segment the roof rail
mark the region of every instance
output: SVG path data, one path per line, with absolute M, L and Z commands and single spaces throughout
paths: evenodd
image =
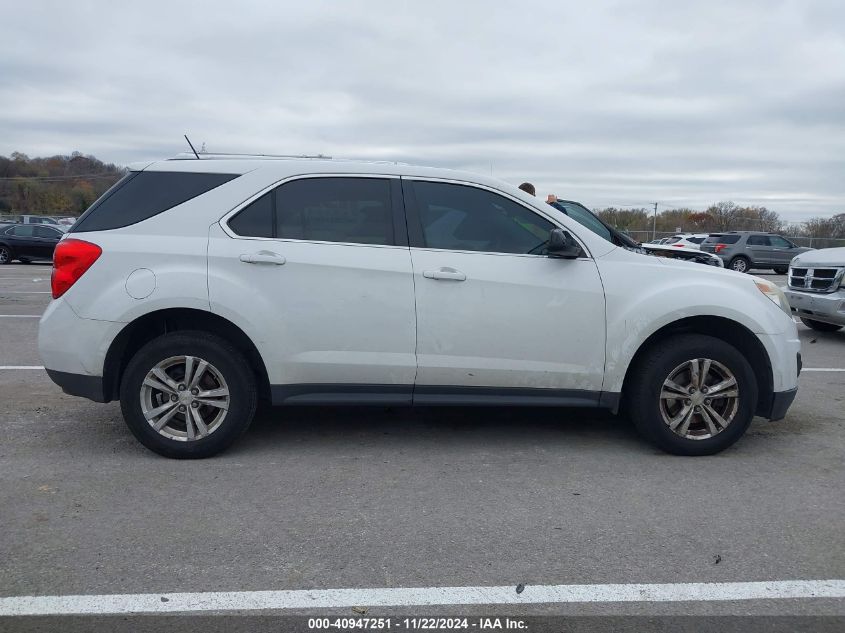
M 313 155 L 304 154 L 292 155 L 263 154 L 245 153 L 201 152 L 196 156 L 194 154 L 185 152 L 177 155 L 169 160 L 195 160 L 241 158 L 274 159 L 306 159 L 331 160 L 331 156 L 321 154 Z

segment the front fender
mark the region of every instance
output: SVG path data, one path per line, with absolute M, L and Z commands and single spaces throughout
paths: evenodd
M 634 356 L 644 342 L 661 328 L 683 319 L 697 316 L 718 317 L 738 323 L 756 335 L 780 335 L 795 327 L 792 319 L 776 306 L 754 286 L 753 278 L 747 275 L 687 262 L 678 262 L 630 253 L 614 253 L 598 262 L 606 296 L 607 342 L 604 391 L 617 393 L 621 391 L 627 370 Z M 770 337 L 762 336 L 761 343 Z

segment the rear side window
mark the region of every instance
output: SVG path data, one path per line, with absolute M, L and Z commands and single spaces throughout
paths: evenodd
M 738 234 L 732 234 L 730 235 L 712 235 L 707 237 L 704 241 L 704 243 L 711 244 L 712 243 L 733 244 L 738 242 L 740 237 Z
M 228 227 L 239 236 L 365 244 L 394 245 L 394 223 L 389 180 L 380 178 L 317 177 L 299 179 L 285 183 L 254 201 L 229 220 Z
M 692 237 L 687 240 L 691 243 L 699 244 L 703 243 L 703 242 L 705 238 L 701 237 Z
M 18 226 L 12 228 L 11 233 L 16 236 L 21 237 L 30 237 L 34 236 L 35 230 L 35 226 L 27 224 Z
M 128 175 L 91 206 L 77 221 L 69 232 L 85 232 L 107 230 L 125 227 L 150 218 L 211 190 L 237 177 L 237 174 L 169 172 L 135 172 Z
M 273 191 L 262 196 L 244 208 L 228 222 L 229 228 L 240 236 L 251 237 L 261 237 L 270 238 L 274 237 Z
M 747 238 L 747 244 L 750 246 L 770 246 L 768 236 L 752 235 Z
M 390 185 L 388 180 L 373 178 L 307 178 L 286 183 L 275 190 L 276 219 L 276 233 L 278 238 L 323 241 L 390 245 L 394 244 L 393 216 L 390 201 Z

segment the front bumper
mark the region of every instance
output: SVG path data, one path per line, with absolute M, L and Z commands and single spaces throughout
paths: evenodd
M 829 294 L 803 292 L 785 288 L 784 292 L 788 300 L 794 315 L 837 325 L 845 325 L 845 289 L 841 289 L 836 292 Z
M 795 399 L 797 392 L 797 387 L 788 391 L 774 392 L 768 412 L 763 412 L 761 416 L 773 421 L 780 420 L 784 418 L 789 408 Z

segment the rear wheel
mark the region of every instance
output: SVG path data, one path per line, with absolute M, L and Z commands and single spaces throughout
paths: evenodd
M 788 267 L 776 267 L 773 269 L 776 274 L 783 275 L 788 273 Z
M 730 261 L 729 267 L 733 270 L 744 273 L 748 272 L 750 268 L 750 262 L 745 256 L 739 256 Z
M 10 249 L 6 246 L 0 245 L 0 265 L 10 264 L 12 260 L 12 254 Z
M 743 435 L 752 420 L 757 400 L 757 383 L 751 366 L 741 353 L 723 340 L 704 335 L 687 334 L 670 337 L 650 348 L 633 369 L 631 384 L 625 388 L 629 414 L 641 434 L 664 451 L 680 455 L 707 455 L 716 453 L 732 445 Z
M 248 427 L 254 415 L 257 397 L 254 374 L 242 354 L 223 339 L 209 333 L 187 331 L 164 335 L 149 342 L 136 353 L 127 367 L 121 383 L 121 407 L 127 425 L 138 440 L 150 449 L 166 457 L 179 458 L 203 458 L 219 453 L 233 444 Z
M 814 330 L 822 332 L 832 332 L 840 330 L 843 326 L 828 323 L 805 318 L 801 318 L 802 323 L 808 327 Z

